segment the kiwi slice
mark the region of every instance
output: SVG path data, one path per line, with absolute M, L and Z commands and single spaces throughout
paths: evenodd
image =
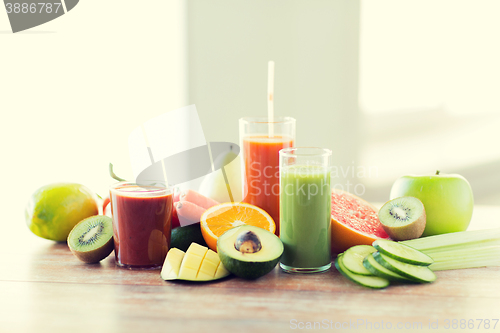
M 69 234 L 67 241 L 69 247 L 71 251 L 77 258 L 86 263 L 96 263 L 107 257 L 114 250 L 112 220 L 110 217 L 101 215 L 95 215 L 83 220 L 76 225 Z
M 386 233 L 394 240 L 400 241 L 418 238 L 422 235 L 426 224 L 426 215 L 423 203 L 418 199 L 414 197 L 400 197 L 386 202 L 378 212 L 379 219 Z

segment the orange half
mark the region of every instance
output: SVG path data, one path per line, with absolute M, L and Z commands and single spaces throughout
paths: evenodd
M 243 225 L 250 225 L 262 228 L 274 234 L 276 226 L 270 215 L 262 209 L 256 206 L 247 203 L 237 202 L 233 203 L 229 202 L 214 206 L 205 211 L 201 217 L 200 224 L 202 234 L 209 248 L 217 252 L 217 238 L 229 229 Z

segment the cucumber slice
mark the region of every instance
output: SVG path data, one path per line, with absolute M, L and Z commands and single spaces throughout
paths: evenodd
M 375 276 L 379 276 L 387 279 L 390 281 L 412 281 L 407 278 L 388 269 L 378 263 L 375 259 L 371 253 L 364 259 L 363 263 L 364 267 Z
M 363 286 L 376 289 L 386 288 L 389 284 L 389 280 L 380 277 L 374 276 L 370 276 L 355 274 L 350 271 L 344 266 L 342 262 L 343 260 L 343 256 L 340 256 L 335 259 L 335 266 L 340 273 L 350 280 Z
M 428 266 L 434 262 L 432 258 L 425 254 L 413 248 L 403 244 L 392 241 L 378 239 L 371 244 L 381 253 L 387 256 L 397 260 L 403 262 L 416 265 L 424 266 Z
M 363 275 L 373 275 L 368 269 L 363 266 L 363 259 L 367 256 L 377 251 L 373 246 L 365 245 L 358 245 L 350 248 L 343 254 L 342 260 L 343 264 L 347 269 L 353 273 Z
M 432 282 L 436 280 L 436 275 L 426 266 L 422 266 L 405 263 L 392 258 L 385 255 L 379 252 L 374 252 L 373 256 L 376 261 L 383 266 L 388 269 L 415 282 L 428 283 Z

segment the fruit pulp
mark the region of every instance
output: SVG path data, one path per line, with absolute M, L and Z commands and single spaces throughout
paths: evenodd
M 378 219 L 378 210 L 372 205 L 358 197 L 350 193 L 334 189 L 331 196 L 332 238 L 332 252 L 337 253 L 341 253 L 345 251 L 349 248 L 356 245 L 370 245 L 378 238 L 389 238 Z
M 280 210 L 280 237 L 284 245 L 284 251 L 281 261 L 281 267 L 287 271 L 293 271 L 314 272 L 328 269 L 331 265 L 331 219 L 330 174 L 325 167 L 294 165 L 282 169 L 281 179 Z
M 246 195 L 244 202 L 250 203 L 263 209 L 272 217 L 276 225 L 276 229 L 275 234 L 279 236 L 279 223 L 280 219 L 279 200 L 280 187 L 279 186 L 279 151 L 284 148 L 292 147 L 294 143 L 293 139 L 288 136 L 278 136 L 270 137 L 263 135 L 243 138 L 244 178 L 244 192 Z
M 123 185 L 110 190 L 111 205 L 113 218 L 113 235 L 115 247 L 115 257 L 117 265 L 128 268 L 156 268 L 162 266 L 169 248 L 171 237 L 171 223 L 173 207 L 173 196 L 170 190 L 163 188 L 151 186 Z

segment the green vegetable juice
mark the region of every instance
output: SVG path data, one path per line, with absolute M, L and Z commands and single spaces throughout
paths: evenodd
M 318 268 L 323 268 L 316 271 L 321 271 L 328 268 L 331 264 L 331 207 L 330 184 L 330 174 L 325 167 L 305 165 L 294 165 L 283 167 L 280 171 L 280 237 L 284 245 L 284 251 L 281 261 L 281 267 L 286 270 L 297 268 L 310 269 L 312 273 Z

